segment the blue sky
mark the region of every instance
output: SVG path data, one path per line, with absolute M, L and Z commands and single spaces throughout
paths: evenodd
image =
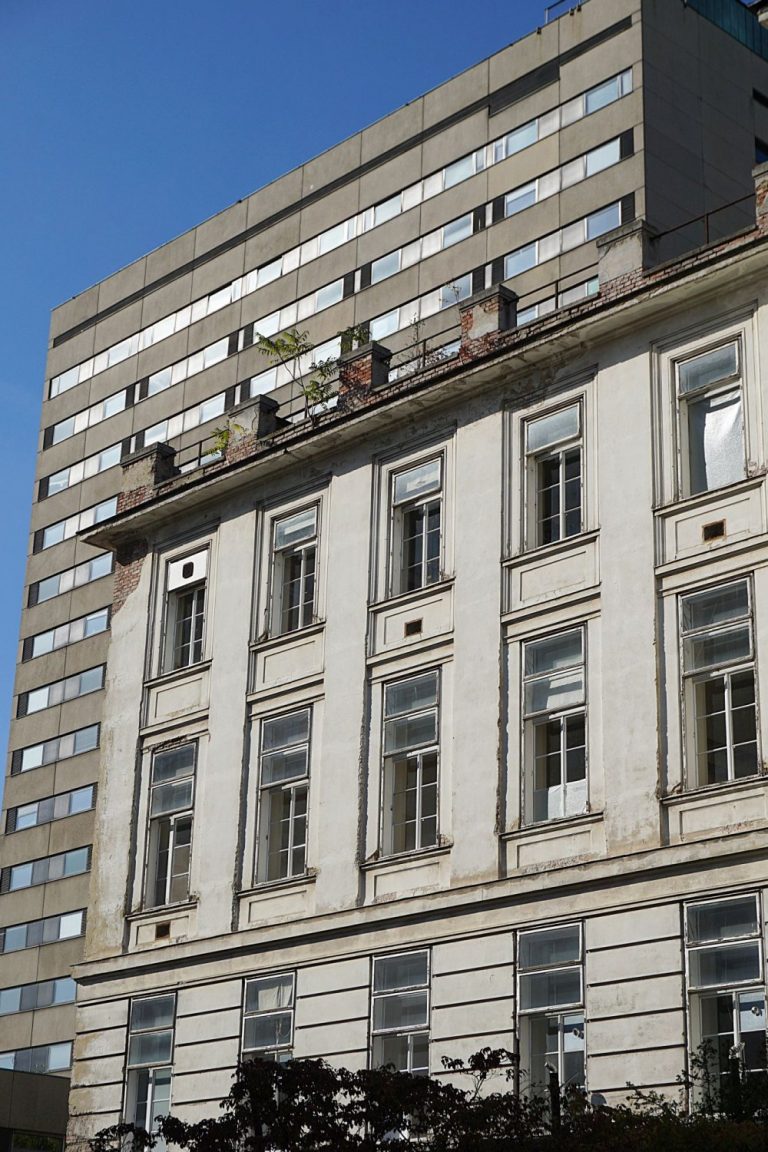
M 51 308 L 300 163 L 530 31 L 544 20 L 545 0 L 514 0 L 506 5 L 474 6 L 463 0 L 295 0 L 289 5 L 247 0 L 0 0 L 0 398 L 0 451 L 5 509 L 0 590 L 0 745 L 6 746 L 28 538 L 29 513 Z

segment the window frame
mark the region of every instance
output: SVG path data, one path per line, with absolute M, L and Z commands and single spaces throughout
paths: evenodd
M 423 591 L 445 579 L 444 569 L 445 507 L 445 462 L 444 453 L 439 451 L 433 454 L 426 454 L 416 462 L 391 470 L 389 476 L 388 495 L 389 519 L 388 540 L 388 565 L 387 588 L 390 597 Z M 396 500 L 396 487 L 398 478 L 436 461 L 439 467 L 439 483 L 437 488 L 407 500 Z M 418 538 L 421 542 L 420 582 L 408 588 L 406 574 L 411 566 L 406 566 L 405 559 L 406 540 Z M 439 540 L 436 574 L 431 578 L 429 573 L 430 559 L 426 545 L 430 534 L 429 523 L 427 517 L 429 510 L 434 505 L 438 506 L 439 521 L 437 529 Z M 418 535 L 406 536 L 406 527 L 409 516 L 421 510 L 423 527 Z
M 200 756 L 200 739 L 196 735 L 178 740 L 172 744 L 158 745 L 148 749 L 148 777 L 147 781 L 145 862 L 141 887 L 143 908 L 148 911 L 172 908 L 189 903 L 194 898 L 192 894 L 192 859 L 195 809 L 199 784 Z M 185 807 L 152 814 L 152 801 L 155 790 L 174 784 L 176 780 L 154 782 L 153 778 L 156 760 L 166 754 L 177 752 L 184 747 L 192 747 L 194 751 L 191 770 L 180 778 L 181 783 L 191 778 L 191 799 Z M 172 885 L 174 880 L 173 863 L 174 852 L 178 848 L 188 847 L 188 869 L 186 873 L 176 873 L 187 877 L 185 896 L 178 899 L 170 899 Z M 161 831 L 168 824 L 168 839 L 166 849 L 165 898 L 164 902 L 156 902 L 159 862 L 157 858 L 162 850 Z M 188 846 L 176 844 L 176 826 L 186 821 L 190 824 Z
M 587 1023 L 586 1006 L 585 933 L 583 920 L 556 924 L 550 924 L 528 929 L 519 929 L 516 934 L 516 998 L 515 1002 L 516 1010 L 517 1033 L 520 1039 L 520 1057 L 521 1067 L 525 1067 L 527 1058 L 530 1091 L 534 1090 L 532 1063 L 532 1022 L 556 1020 L 558 1031 L 558 1077 L 561 1090 L 569 1083 L 564 1074 L 566 1050 L 565 1043 L 565 1025 L 568 1017 L 580 1017 L 583 1060 L 583 1084 L 576 1086 L 581 1091 L 587 1091 Z M 522 981 L 526 976 L 539 974 L 572 971 L 577 969 L 579 974 L 580 994 L 579 1000 L 526 1008 L 522 1007 Z M 579 956 L 577 960 L 534 965 L 523 965 L 521 955 L 524 937 L 557 932 L 577 927 L 579 939 Z M 545 1092 L 547 1086 L 540 1084 L 537 1096 Z
M 682 712 L 683 776 L 685 790 L 689 791 L 758 779 L 761 775 L 760 704 L 756 637 L 754 584 L 750 573 L 742 576 L 729 574 L 716 582 L 680 592 L 676 598 L 679 677 Z M 724 721 L 725 725 L 727 778 L 723 780 L 703 781 L 699 778 L 697 741 L 699 724 L 697 702 L 697 686 L 719 680 L 724 680 Z M 749 671 L 752 675 L 756 770 L 748 775 L 738 776 L 735 772 L 735 749 L 737 745 L 733 738 L 733 713 L 731 677 Z M 723 622 L 686 630 L 684 624 L 685 602 L 703 594 L 732 588 L 742 583 L 746 590 L 748 607 L 746 615 L 730 619 Z M 722 660 L 704 667 L 686 670 L 685 643 L 694 637 L 736 631 L 739 624 L 749 630 L 749 657 Z
M 379 847 L 382 858 L 392 858 L 435 850 L 442 845 L 440 792 L 442 771 L 441 764 L 441 730 L 444 694 L 442 666 L 438 665 L 431 668 L 411 669 L 381 683 L 380 788 Z M 430 742 L 414 744 L 391 753 L 386 752 L 387 694 L 389 690 L 431 675 L 435 678 L 435 703 L 426 707 L 418 707 L 389 718 L 390 720 L 412 718 L 434 711 L 436 739 Z M 396 760 L 404 761 L 408 765 L 412 758 L 417 761 L 417 787 L 414 847 L 396 848 L 394 814 L 396 796 L 395 787 Z M 435 755 L 435 843 L 422 844 L 423 822 L 433 817 L 423 815 L 423 791 L 432 784 L 424 784 L 424 758 L 428 755 Z M 401 822 L 404 829 L 410 821 L 405 820 Z
M 543 411 L 527 414 L 521 422 L 523 474 L 523 544 L 526 552 L 566 543 L 584 534 L 587 520 L 585 470 L 585 399 L 582 393 L 567 401 Z M 559 506 L 558 515 L 558 535 L 556 539 L 545 541 L 540 538 L 540 526 L 543 522 L 539 515 L 541 486 L 539 482 L 539 472 L 542 462 L 559 458 L 558 479 Z M 534 423 L 564 413 L 573 408 L 578 412 L 578 432 L 574 435 L 561 437 L 538 449 L 529 449 L 527 443 L 529 430 Z M 579 529 L 573 533 L 564 531 L 567 512 L 564 499 L 567 480 L 565 476 L 565 454 L 578 448 L 579 458 Z
M 142 1126 L 137 1118 L 137 1112 L 140 1102 L 139 1094 L 141 1077 L 147 1074 L 147 1096 L 144 1111 L 144 1119 L 150 1118 L 156 1103 L 156 1074 L 161 1072 L 168 1074 L 168 1108 L 170 1113 L 172 1099 L 173 1067 L 175 1048 L 175 1032 L 178 1010 L 178 998 L 176 992 L 161 992 L 131 998 L 129 1002 L 126 1030 L 126 1046 L 123 1103 L 122 1113 L 126 1123 L 138 1123 Z M 138 1003 L 167 998 L 173 998 L 173 1018 L 170 1027 L 133 1029 L 132 1022 L 134 1006 Z M 131 1062 L 131 1040 L 134 1035 L 147 1035 L 170 1031 L 170 1061 Z M 161 1152 L 165 1147 L 165 1141 L 159 1140 L 155 1147 Z
M 162 611 L 158 660 L 158 668 L 161 675 L 182 673 L 206 661 L 208 657 L 211 601 L 212 549 L 211 540 L 167 554 L 163 557 L 162 600 Z M 184 600 L 192 595 L 193 612 L 191 618 L 193 630 L 188 641 L 180 646 L 189 648 L 187 659 L 178 659 L 176 653 L 178 646 L 176 633 L 182 618 L 180 608 Z M 188 579 L 183 576 L 183 565 L 190 564 L 203 566 L 202 576 L 195 579 L 192 573 Z M 197 619 L 201 620 L 199 637 L 193 633 Z M 176 584 L 175 569 L 181 569 L 181 583 Z M 200 609 L 195 611 L 200 592 L 203 599 Z M 176 586 L 170 588 L 172 580 Z
M 285 636 L 300 632 L 320 622 L 319 605 L 319 570 L 322 518 L 321 500 L 317 498 L 287 510 L 276 512 L 269 519 L 269 557 L 268 632 L 271 637 Z M 277 532 L 280 524 L 314 510 L 314 533 L 296 544 L 278 547 L 276 541 Z M 298 604 L 298 622 L 293 626 L 284 627 L 286 608 L 284 603 L 286 586 L 292 582 L 287 579 L 287 564 L 293 557 L 300 557 L 299 586 L 301 595 Z M 305 595 L 305 587 L 311 581 L 312 590 L 311 602 Z M 307 556 L 312 553 L 312 571 L 307 571 Z M 311 607 L 307 613 L 307 603 Z
M 678 444 L 678 482 L 681 498 L 705 495 L 720 491 L 748 478 L 748 448 L 744 349 L 742 335 L 736 334 L 720 340 L 712 340 L 707 345 L 675 358 L 673 362 L 674 390 Z M 710 398 L 723 398 L 738 391 L 740 401 L 741 421 L 742 475 L 724 484 L 701 488 L 694 492 L 692 453 L 690 433 L 690 413 L 694 406 Z M 736 348 L 737 371 L 707 384 L 686 392 L 681 388 L 680 377 L 681 367 L 698 359 L 727 348 L 732 345 Z
M 527 827 L 540 827 L 567 820 L 577 819 L 590 813 L 590 732 L 588 624 L 587 620 L 563 621 L 557 630 L 522 638 L 520 645 L 520 714 L 521 732 L 522 794 L 520 810 L 523 824 Z M 536 734 L 538 730 L 560 721 L 560 737 L 559 748 L 561 775 L 559 789 L 563 797 L 563 812 L 559 815 L 537 818 L 535 814 L 536 780 Z M 529 710 L 526 702 L 527 688 L 538 681 L 574 672 L 577 668 L 581 669 L 583 702 L 550 709 Z M 567 765 L 568 741 L 567 731 L 569 718 L 583 716 L 584 738 L 583 750 L 584 766 L 583 788 L 584 796 L 583 806 L 579 812 L 567 812 L 567 781 L 564 777 Z M 581 661 L 538 673 L 526 673 L 526 658 L 529 647 L 541 643 L 552 642 L 579 632 L 581 639 Z
M 295 1032 L 295 1019 L 297 974 L 295 969 L 270 973 L 264 973 L 244 978 L 243 983 L 241 1018 L 240 1055 L 243 1060 L 255 1058 L 266 1060 L 273 1060 L 277 1063 L 282 1063 L 293 1058 L 293 1051 Z M 277 1044 L 273 1046 L 245 1048 L 246 1020 L 253 1018 L 270 1016 L 278 1014 L 290 1015 L 290 1041 L 285 1044 Z M 289 977 L 292 983 L 291 992 L 291 1002 L 289 1007 L 247 1012 L 248 986 L 263 981 L 285 979 Z
M 369 1031 L 368 1067 L 372 1069 L 387 1066 L 375 1062 L 375 1052 L 378 1038 L 407 1038 L 407 1071 L 417 1075 L 430 1075 L 430 1049 L 432 997 L 431 993 L 432 973 L 432 957 L 430 947 L 405 949 L 401 951 L 374 954 L 371 958 L 370 981 Z M 423 990 L 426 997 L 425 1023 L 409 1026 L 401 1024 L 390 1028 L 376 1028 L 376 1003 L 390 996 L 415 995 Z M 376 967 L 379 962 L 424 954 L 426 961 L 426 982 L 422 984 L 403 984 L 378 992 L 376 990 Z M 413 1070 L 414 1045 L 412 1041 L 426 1036 L 427 1052 L 427 1068 Z
M 276 713 L 259 717 L 257 824 L 255 880 L 256 885 L 279 883 L 304 879 L 310 874 L 307 860 L 309 847 L 309 827 L 314 710 L 311 702 Z M 286 720 L 302 713 L 307 713 L 307 739 L 279 746 L 283 749 L 306 747 L 306 770 L 302 776 L 264 784 L 264 757 L 270 752 L 264 748 L 264 736 L 267 725 L 275 721 Z M 272 804 L 273 795 L 291 793 L 290 838 L 288 853 L 289 868 L 286 874 L 276 877 L 269 877 L 271 856 L 269 851 Z M 304 829 L 304 868 L 300 871 L 292 871 L 292 859 L 296 846 L 294 842 L 294 823 L 297 818 L 294 810 L 296 795 L 303 787 L 305 796 Z
M 695 1054 L 704 1041 L 703 1004 L 707 999 L 728 996 L 732 998 L 732 1018 L 734 1046 L 739 1046 L 742 1032 L 740 1025 L 740 997 L 751 993 L 763 996 L 763 1050 L 765 1061 L 760 1069 L 743 1068 L 746 1073 L 757 1071 L 764 1073 L 768 1067 L 768 987 L 766 983 L 766 951 L 764 933 L 765 926 L 761 895 L 759 891 L 725 893 L 711 899 L 686 901 L 682 908 L 686 1000 L 689 1022 L 688 1032 L 691 1056 Z M 754 943 L 757 947 L 757 976 L 742 980 L 724 980 L 697 984 L 692 978 L 692 956 L 696 953 L 717 951 Z M 708 940 L 692 940 L 690 933 L 690 913 L 692 909 L 708 908 L 749 899 L 754 900 L 755 928 L 749 932 L 735 933 Z M 729 1075 L 729 1069 L 721 1066 L 716 1048 L 714 1054 L 718 1062 L 716 1075 L 722 1078 Z M 717 1031 L 716 1037 L 728 1034 Z

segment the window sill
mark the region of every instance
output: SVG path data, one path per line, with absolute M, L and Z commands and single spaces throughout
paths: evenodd
M 310 870 L 300 875 L 273 881 L 261 882 L 249 888 L 240 890 L 237 894 L 239 898 L 248 898 L 300 887 L 307 885 L 314 884 L 317 878 L 317 870 Z
M 539 560 L 544 558 L 555 557 L 561 554 L 567 553 L 575 548 L 581 547 L 592 543 L 598 539 L 600 532 L 599 528 L 585 531 L 550 544 L 527 548 L 503 560 L 503 566 L 508 567 L 516 566 L 531 560 Z
M 296 640 L 301 639 L 322 633 L 325 626 L 325 620 L 319 620 L 302 628 L 279 634 L 263 636 L 251 642 L 250 647 L 251 651 L 261 651 L 290 644 Z
M 694 495 L 677 497 L 654 508 L 654 513 L 659 516 L 668 516 L 706 506 L 711 503 L 741 492 L 760 487 L 765 483 L 766 476 L 762 472 L 758 475 L 748 476 L 732 484 L 698 493 Z
M 740 789 L 751 791 L 763 788 L 768 784 L 768 774 L 765 772 L 735 780 L 683 789 L 678 792 L 668 793 L 661 797 L 662 805 L 670 807 L 700 798 L 704 798 L 728 793 Z
M 556 831 L 566 828 L 577 828 L 602 822 L 605 814 L 601 811 L 596 811 L 544 821 L 533 824 L 526 824 L 518 828 L 500 833 L 500 838 L 503 842 L 523 838 L 531 838 L 549 831 Z
M 143 908 L 134 912 L 127 914 L 125 918 L 129 923 L 138 922 L 150 922 L 156 919 L 161 920 L 170 918 L 181 912 L 189 911 L 197 907 L 199 900 L 195 897 L 186 901 L 152 908 Z
M 212 660 L 208 659 L 183 668 L 171 670 L 145 680 L 144 683 L 145 688 L 150 688 L 198 676 L 203 672 L 209 670 L 212 664 Z
M 369 859 L 360 864 L 360 870 L 364 872 L 372 872 L 378 869 L 448 855 L 452 847 L 452 840 L 433 847 L 384 856 L 380 856 L 375 859 Z
M 388 609 L 397 606 L 406 606 L 411 603 L 417 603 L 426 597 L 449 590 L 454 585 L 454 576 L 448 576 L 439 581 L 424 586 L 418 589 L 386 596 L 378 600 L 370 602 L 369 607 L 372 610 Z

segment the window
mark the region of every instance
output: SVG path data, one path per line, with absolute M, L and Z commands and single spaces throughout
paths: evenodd
M 49 764 L 76 756 L 99 747 L 100 726 L 95 724 L 38 744 L 15 750 L 12 754 L 11 774 L 16 775 Z
M 755 775 L 759 769 L 756 721 L 755 671 L 750 586 L 749 581 L 742 580 L 681 597 L 681 658 L 685 706 L 689 785 L 696 786 L 721 783 Z
M 27 715 L 100 690 L 104 687 L 105 665 L 99 665 L 80 673 L 19 695 L 17 713 L 19 717 Z
M 729 1075 L 729 1059 L 734 1052 L 738 1055 L 745 1073 L 764 1072 L 766 1068 L 766 1017 L 764 975 L 758 898 L 751 894 L 715 901 L 688 905 L 685 916 L 686 932 L 688 983 L 691 998 L 692 1040 L 695 1050 L 703 1045 L 713 1074 L 721 1080 Z
M 375 957 L 373 962 L 372 1025 L 372 1046 L 371 1063 L 374 1068 L 388 1066 L 417 1075 L 429 1075 L 429 997 L 430 973 L 429 952 L 424 950 L 393 955 Z
M 0 954 L 8 953 L 81 936 L 85 931 L 85 909 L 73 912 L 49 917 L 0 929 Z
M 190 892 L 190 872 L 196 757 L 197 745 L 192 743 L 155 753 L 152 759 L 149 810 L 149 842 L 146 902 L 149 907 L 158 907 L 188 900 Z
M 4 868 L 0 873 L 0 892 L 16 891 L 61 879 L 82 874 L 90 870 L 91 848 L 87 846 L 77 849 Z
M 64 1042 L 29 1048 L 20 1049 L 0 1053 L 0 1068 L 12 1071 L 40 1074 L 54 1073 L 67 1070 L 71 1067 L 72 1049 L 72 1042 Z
M 568 632 L 525 643 L 523 647 L 524 712 L 526 777 L 526 818 L 530 823 L 572 816 L 587 811 L 586 766 L 586 701 L 584 631 L 578 628 Z
M 310 751 L 310 709 L 303 710 L 263 721 L 261 732 L 260 769 L 260 795 L 259 880 L 270 881 L 303 875 L 306 871 L 307 821 Z
M 295 514 L 275 520 L 273 531 L 273 598 L 272 631 L 277 634 L 285 634 L 311 625 L 315 619 L 318 521 L 318 506 L 314 505 Z
M 148 1132 L 156 1132 L 158 1119 L 170 1112 L 172 1068 L 176 998 L 173 994 L 137 998 L 131 1003 L 127 1061 L 127 1083 L 125 1121 L 134 1124 Z M 154 1147 L 164 1149 L 162 1140 Z
M 52 796 L 7 810 L 6 832 L 20 831 L 93 809 L 95 799 L 95 785 L 89 785 L 82 788 Z
M 432 671 L 409 679 L 386 685 L 384 691 L 384 719 L 383 730 L 385 818 L 384 837 L 384 850 L 387 855 L 433 847 L 438 841 L 439 681 L 439 672 Z
M 33 547 L 33 552 L 38 552 L 70 538 L 79 532 L 114 516 L 117 510 L 117 497 L 113 497 L 96 505 L 83 510 L 68 518 L 49 525 L 35 533 Z
M 292 1059 L 295 992 L 295 974 L 289 973 L 256 978 L 246 980 L 243 1019 L 242 1053 L 244 1057 L 254 1056 L 261 1059 L 282 1062 Z
M 9 988 L 0 989 L 0 1015 L 4 1015 L 36 1010 L 47 1007 L 74 1002 L 76 989 L 75 982 L 70 976 L 56 979 Z
M 192 555 L 169 562 L 167 566 L 167 583 L 166 628 L 163 665 L 165 671 L 178 670 L 194 665 L 203 659 L 206 598 L 206 582 L 209 550 L 205 549 Z
M 528 1077 L 528 1087 L 533 1095 L 543 1094 L 548 1084 L 547 1066 L 556 1069 L 560 1086 L 585 1087 L 585 1028 L 583 1004 L 582 936 L 581 925 L 574 925 L 520 932 L 518 940 L 518 994 L 521 1065 Z
M 526 473 L 529 510 L 529 537 L 535 546 L 545 545 L 579 534 L 583 529 L 582 430 L 581 405 L 579 403 L 527 422 L 525 428 Z
M 683 495 L 693 495 L 725 486 L 745 478 L 745 443 L 740 342 L 735 340 L 717 348 L 676 363 L 676 373 L 681 445 L 683 461 Z
M 391 586 L 392 594 L 416 590 L 438 582 L 442 576 L 442 516 L 443 462 L 439 456 L 416 466 L 392 475 L 392 561 Z

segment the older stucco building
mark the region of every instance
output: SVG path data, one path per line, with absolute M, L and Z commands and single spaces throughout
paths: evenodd
M 69 302 L 54 313 L 4 823 L 0 905 L 0 1076 L 71 1072 L 72 1139 L 124 1117 L 148 1122 L 170 1106 L 187 1117 L 212 1111 L 242 1050 L 317 1055 L 354 1066 L 371 1059 L 437 1072 L 441 1056 L 519 1042 L 523 1072 L 538 1083 L 547 1060 L 568 1080 L 610 1097 L 631 1081 L 668 1088 L 701 1038 L 744 1044 L 746 1066 L 760 1059 L 764 1037 L 765 718 L 759 709 L 765 652 L 768 424 L 760 384 L 766 334 L 766 228 L 751 169 L 768 141 L 768 31 L 736 0 L 592 0 Z M 304 329 L 315 351 L 301 363 L 271 363 L 258 339 Z M 329 402 L 302 393 L 309 359 L 342 358 Z

